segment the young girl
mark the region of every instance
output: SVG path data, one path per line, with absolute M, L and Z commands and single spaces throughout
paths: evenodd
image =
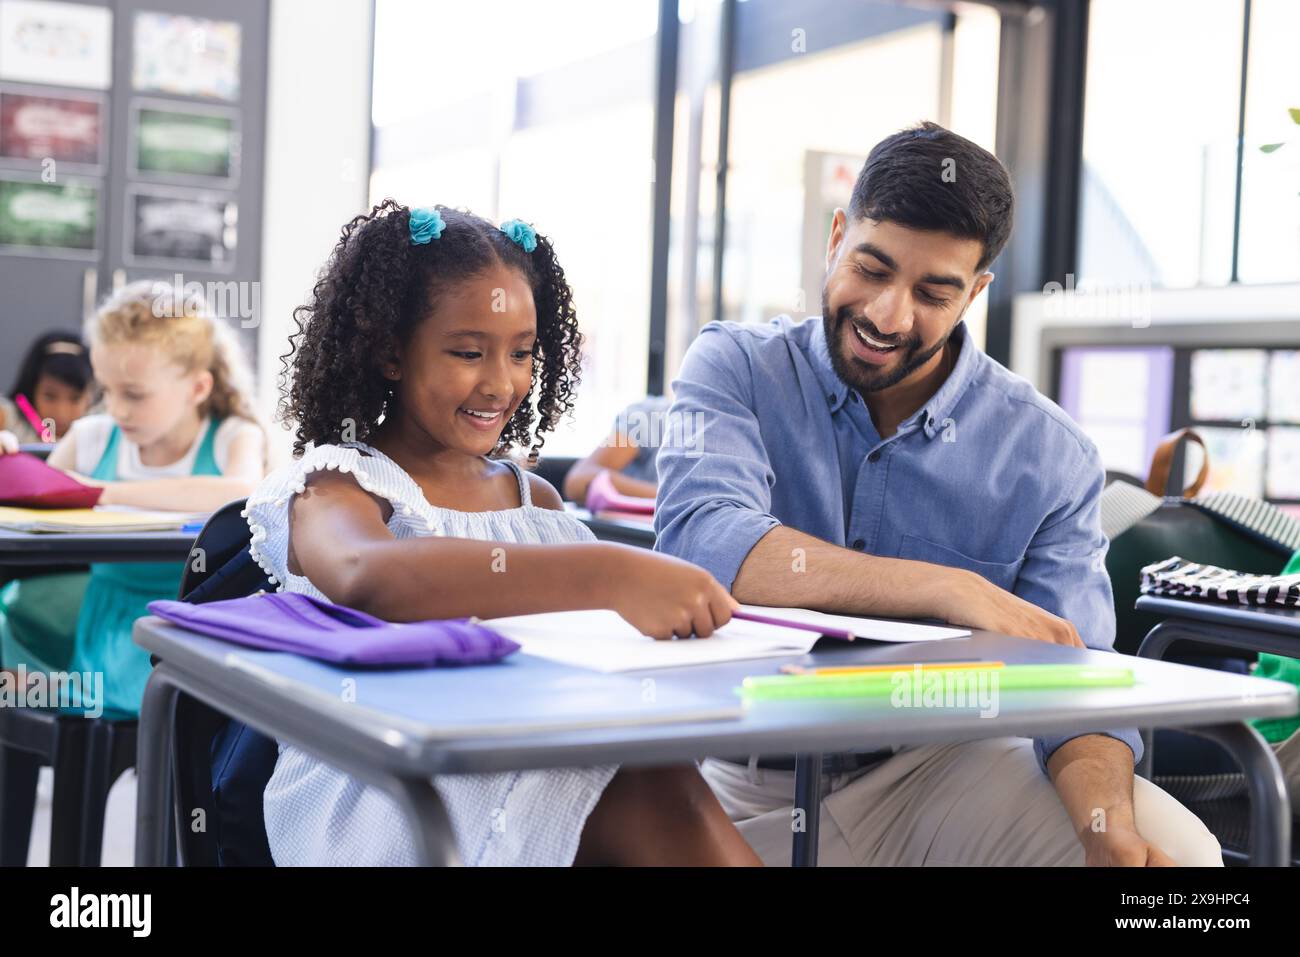
M 9 395 L 0 397 L 0 455 L 17 450 L 20 443 L 47 443 L 66 434 L 73 422 L 88 412 L 93 396 L 93 377 L 87 349 L 76 334 L 54 331 L 38 338 L 29 348 Z M 46 570 L 42 574 L 21 576 L 5 582 L 0 591 L 0 667 L 24 666 L 28 672 L 65 671 L 69 662 L 71 643 L 88 575 L 82 570 Z
M 175 301 L 167 284 L 142 281 L 121 288 L 89 319 L 86 330 L 95 377 L 102 390 L 106 414 L 80 418 L 49 456 L 48 464 L 72 472 L 83 481 L 105 487 L 99 503 L 181 511 L 210 511 L 248 494 L 263 474 L 264 436 L 250 411 L 247 368 L 231 332 L 193 300 Z M 126 714 L 136 714 L 150 669 L 149 654 L 131 641 L 131 628 L 151 600 L 176 597 L 184 567 L 182 563 L 123 563 L 93 565 L 77 622 L 69 671 L 104 673 L 105 708 Z
M 268 478 L 248 501 L 254 556 L 285 588 L 362 609 L 392 622 L 477 615 L 486 618 L 565 609 L 612 608 L 648 636 L 707 635 L 730 619 L 733 601 L 711 576 L 693 565 L 645 551 L 601 542 L 567 513 L 553 487 L 502 456 L 515 445 L 530 445 L 533 456 L 572 401 L 581 345 L 569 289 L 549 241 L 518 220 L 497 227 L 472 214 L 444 207 L 410 210 L 389 200 L 347 224 L 308 305 L 294 313 L 300 328 L 286 372 L 284 417 L 297 423 L 297 463 Z M 691 764 L 645 771 L 605 767 L 437 777 L 433 782 L 448 810 L 462 858 L 471 865 L 666 864 L 759 863 Z M 414 862 L 414 841 L 390 797 L 284 744 L 263 799 L 267 834 L 276 864 L 408 864 Z
M 39 338 L 33 343 L 24 359 L 13 387 L 7 397 L 0 396 L 0 430 L 11 434 L 14 440 L 0 444 L 53 442 L 65 435 L 74 421 L 87 413 L 93 398 L 91 366 L 86 348 L 76 334 L 53 332 Z

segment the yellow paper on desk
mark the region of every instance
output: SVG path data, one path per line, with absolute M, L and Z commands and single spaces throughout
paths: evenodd
M 108 507 L 99 507 L 92 509 L 36 509 L 0 506 L 0 528 L 33 533 L 103 533 L 179 530 L 184 525 L 202 521 L 206 514 Z

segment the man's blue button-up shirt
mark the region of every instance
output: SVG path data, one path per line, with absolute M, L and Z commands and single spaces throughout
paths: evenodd
M 1062 410 L 975 347 L 960 324 L 951 339 L 960 349 L 952 372 L 931 400 L 882 440 L 861 397 L 834 373 L 820 315 L 801 322 L 782 316 L 766 324 L 709 323 L 692 344 L 682 364 L 657 461 L 656 549 L 704 566 L 729 590 L 749 551 L 772 528 L 781 523 L 836 545 L 879 556 L 911 559 L 967 569 L 1074 624 L 1088 648 L 1111 650 L 1115 632 L 1114 599 L 1102 558 L 1108 545 L 1099 521 L 1099 499 L 1105 477 L 1096 448 Z M 1036 739 L 1035 750 L 1043 767 L 1053 751 L 1077 733 Z M 1137 730 L 1098 731 L 1129 743 L 1137 762 L 1143 749 Z

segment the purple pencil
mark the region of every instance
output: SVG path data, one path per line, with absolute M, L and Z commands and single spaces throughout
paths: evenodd
M 854 641 L 856 637 L 850 630 L 827 628 L 824 626 L 760 615 L 739 610 L 732 613 L 732 618 L 811 631 L 821 635 L 849 641 Z

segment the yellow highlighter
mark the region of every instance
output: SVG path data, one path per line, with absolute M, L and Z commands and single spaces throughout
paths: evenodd
M 794 664 L 781 665 L 780 672 L 793 675 L 845 675 L 887 673 L 906 671 L 910 672 L 917 668 L 926 671 L 940 671 L 970 669 L 979 670 L 999 669 L 1005 667 L 1005 663 L 1000 661 L 967 660 L 966 661 L 905 663 L 851 666 L 810 667 Z

